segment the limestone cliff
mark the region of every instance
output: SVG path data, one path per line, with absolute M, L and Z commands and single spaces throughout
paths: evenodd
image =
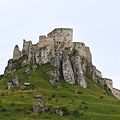
M 112 81 L 108 79 L 104 78 L 102 78 L 102 74 L 92 63 L 92 56 L 89 47 L 85 46 L 85 44 L 80 42 L 73 42 L 73 30 L 69 28 L 58 28 L 50 32 L 47 36 L 43 36 L 45 35 L 39 37 L 39 42 L 36 44 L 32 44 L 32 41 L 29 41 L 23 40 L 23 46 L 22 51 L 19 50 L 19 46 L 17 44 L 15 47 L 13 53 L 13 59 L 9 60 L 6 68 L 4 73 L 5 75 L 11 73 L 12 73 L 21 67 L 30 64 L 36 64 L 40 65 L 42 64 L 49 63 L 54 66 L 58 68 L 56 71 L 56 79 L 59 80 L 64 79 L 64 81 L 69 83 L 72 84 L 78 84 L 83 87 L 85 88 L 87 87 L 87 83 L 84 76 L 87 75 L 91 76 L 94 81 L 97 82 L 101 83 L 102 85 L 106 85 L 108 89 L 110 89 L 112 91 L 113 95 L 119 98 L 119 94 L 120 94 L 119 90 L 114 89 L 112 85 Z

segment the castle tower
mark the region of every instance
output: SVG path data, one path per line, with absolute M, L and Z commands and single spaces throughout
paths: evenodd
M 21 50 L 20 52 L 19 47 L 20 46 L 16 45 L 13 52 L 13 60 L 18 60 L 21 56 Z
M 23 40 L 23 44 L 22 55 L 26 55 L 29 56 L 29 50 L 32 46 L 32 41 L 27 41 Z
M 53 38 L 54 42 L 55 48 L 59 48 L 57 49 L 62 48 L 70 47 L 71 44 L 72 46 L 73 34 L 73 29 L 67 28 L 57 28 L 55 29 L 46 36 Z

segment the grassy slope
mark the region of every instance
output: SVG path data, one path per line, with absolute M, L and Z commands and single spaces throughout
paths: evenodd
M 94 82 L 86 77 L 86 79 L 88 83 L 88 88 L 86 89 L 83 88 L 78 85 L 71 85 L 67 83 L 61 82 L 53 86 L 47 81 L 46 72 L 55 68 L 47 64 L 40 67 L 35 71 L 31 71 L 30 77 L 25 75 L 24 73 L 25 69 L 23 68 L 19 70 L 15 73 L 11 75 L 7 76 L 0 81 L 0 120 L 50 120 L 48 119 L 55 120 L 120 120 L 120 101 L 115 98 L 109 93 L 109 94 L 104 91 L 103 87 L 94 83 Z M 50 111 L 46 113 L 35 113 L 31 111 L 32 105 L 37 101 L 32 97 L 36 94 L 39 94 L 43 96 L 44 100 L 47 102 L 49 107 L 50 107 Z M 20 76 L 19 77 L 20 81 L 21 84 L 25 82 L 29 82 L 33 85 L 27 90 L 21 91 L 16 88 L 9 90 L 6 89 L 6 84 L 9 79 L 13 76 L 15 76 L 16 75 Z M 65 106 L 68 110 L 70 114 L 65 116 L 61 117 L 55 114 L 55 109 L 60 106 Z M 77 89 L 79 89 L 81 93 L 80 94 L 76 94 L 73 92 Z M 76 115 L 74 111 L 76 111 L 80 113 Z

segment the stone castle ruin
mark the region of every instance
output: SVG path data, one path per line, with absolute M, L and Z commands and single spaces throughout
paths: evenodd
M 22 60 L 20 64 L 22 64 L 22 66 L 30 64 L 37 64 L 41 65 L 42 64 L 49 63 L 52 65 L 57 67 L 58 69 L 56 72 L 56 77 L 58 77 L 58 79 L 63 78 L 65 82 L 67 82 L 71 84 L 78 84 L 83 87 L 85 88 L 87 87 L 87 83 L 84 77 L 86 74 L 91 76 L 92 78 L 95 82 L 99 82 L 102 84 L 107 86 L 112 92 L 114 96 L 120 99 L 120 91 L 116 89 L 113 88 L 112 80 L 105 78 L 102 77 L 102 73 L 92 64 L 92 56 L 89 47 L 87 47 L 84 43 L 80 42 L 73 42 L 73 30 L 69 28 L 57 28 L 51 32 L 45 36 L 46 35 L 40 36 L 39 35 L 39 40 L 37 44 L 32 44 L 32 41 L 29 41 L 23 40 L 23 46 L 22 51 L 19 50 L 19 46 L 17 44 L 15 47 L 13 53 L 13 59 L 12 59 L 8 61 L 8 65 L 5 70 L 5 73 L 3 74 L 8 74 L 12 72 L 16 71 L 17 67 L 19 67 L 12 63 L 15 61 L 23 59 Z

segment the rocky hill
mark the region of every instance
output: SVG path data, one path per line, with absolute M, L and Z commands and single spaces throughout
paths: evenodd
M 92 56 L 89 48 L 84 43 L 78 42 L 73 42 L 73 30 L 68 28 L 57 28 L 51 32 L 46 36 L 44 35 L 39 37 L 38 43 L 34 44 L 30 41 L 23 40 L 23 47 L 21 51 L 18 45 L 15 46 L 13 53 L 13 58 L 8 61 L 8 65 L 5 69 L 4 74 L 0 76 L 0 120 L 120 120 L 120 91 L 112 87 L 112 80 L 102 77 L 102 73 L 93 65 L 92 60 Z
M 39 36 L 39 42 L 36 44 L 32 44 L 32 41 L 27 41 L 23 40 L 23 47 L 21 52 L 18 47 L 20 46 L 16 45 L 13 52 L 13 59 L 8 60 L 8 65 L 5 70 L 5 75 L 14 72 L 21 67 L 24 66 L 32 64 L 33 65 L 41 65 L 47 63 L 49 63 L 54 66 L 58 69 L 50 73 L 50 76 L 52 76 L 49 81 L 53 82 L 58 81 L 62 79 L 66 82 L 70 83 L 71 84 L 78 84 L 83 87 L 85 88 L 87 87 L 87 83 L 84 76 L 86 75 L 91 76 L 93 80 L 97 83 L 99 82 L 100 83 L 104 86 L 111 90 L 114 96 L 120 99 L 120 94 L 119 90 L 113 88 L 112 84 L 112 80 L 105 78 L 102 77 L 102 73 L 92 64 L 92 56 L 89 47 L 85 46 L 85 44 L 80 42 L 73 42 L 73 30 L 69 28 L 56 28 L 56 29 L 46 35 Z

